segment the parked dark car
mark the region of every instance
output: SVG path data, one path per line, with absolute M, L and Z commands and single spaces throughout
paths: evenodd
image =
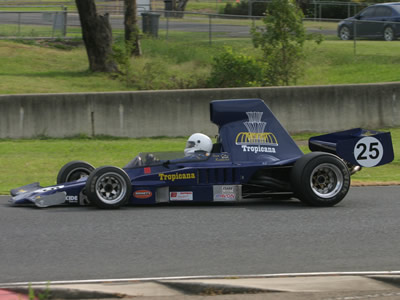
M 397 38 L 400 34 L 400 22 L 400 10 L 400 2 L 394 2 L 392 3 L 386 3 L 373 5 L 366 8 L 356 15 L 341 21 L 338 25 L 338 35 L 340 39 L 345 40 L 353 39 L 354 36 L 362 38 L 382 38 L 387 41 L 391 41 Z

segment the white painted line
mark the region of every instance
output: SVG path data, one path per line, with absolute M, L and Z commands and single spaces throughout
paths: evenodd
M 74 280 L 56 281 L 23 282 L 9 283 L 0 283 L 0 287 L 28 286 L 29 285 L 33 286 L 42 285 L 50 285 L 85 284 L 115 283 L 119 283 L 145 281 L 179 280 L 202 279 L 233 279 L 256 278 L 301 277 L 331 276 L 357 276 L 380 275 L 400 275 L 400 271 L 363 271 L 359 272 L 321 272 L 299 273 L 289 273 L 267 274 L 232 275 L 212 275 L 190 276 L 155 277 L 135 278 L 105 279 Z

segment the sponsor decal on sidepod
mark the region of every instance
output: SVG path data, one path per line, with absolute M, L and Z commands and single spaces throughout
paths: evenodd
M 159 179 L 164 181 L 168 180 L 168 181 L 183 180 L 191 179 L 195 179 L 195 173 L 176 173 L 174 174 L 157 174 L 159 175 Z
M 193 199 L 193 192 L 170 192 L 170 200 L 175 201 L 179 200 L 184 201 L 192 201 Z
M 137 190 L 139 191 L 135 191 L 133 195 L 135 198 L 142 199 L 146 199 L 151 197 L 152 196 L 152 192 L 148 190 Z

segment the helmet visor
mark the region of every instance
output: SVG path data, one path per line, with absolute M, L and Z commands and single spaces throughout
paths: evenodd
M 187 141 L 186 145 L 186 149 L 191 148 L 193 148 L 195 146 L 195 142 L 193 141 Z

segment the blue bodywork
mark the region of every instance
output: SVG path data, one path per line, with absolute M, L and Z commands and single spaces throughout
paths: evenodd
M 211 154 L 197 157 L 170 159 L 159 158 L 154 153 L 152 162 L 146 162 L 147 154 L 140 154 L 123 168 L 131 180 L 132 190 L 129 204 L 152 204 L 164 202 L 187 201 L 198 202 L 238 201 L 243 198 L 261 195 L 291 194 L 290 171 L 295 162 L 304 155 L 296 144 L 265 103 L 259 99 L 241 99 L 239 100 L 219 100 L 210 102 L 210 120 L 219 127 L 219 134 Z M 10 203 L 15 204 L 35 204 L 40 207 L 63 204 L 76 205 L 89 205 L 84 190 L 87 177 L 78 180 L 44 188 L 35 183 L 12 190 Z M 357 142 L 367 135 L 377 136 L 386 149 L 379 165 L 393 160 L 393 151 L 389 133 L 374 132 L 356 129 L 348 131 L 315 137 L 310 139 L 311 150 L 331 152 L 343 158 L 353 165 L 357 165 L 352 150 Z M 258 178 L 264 178 L 263 184 L 261 187 Z

